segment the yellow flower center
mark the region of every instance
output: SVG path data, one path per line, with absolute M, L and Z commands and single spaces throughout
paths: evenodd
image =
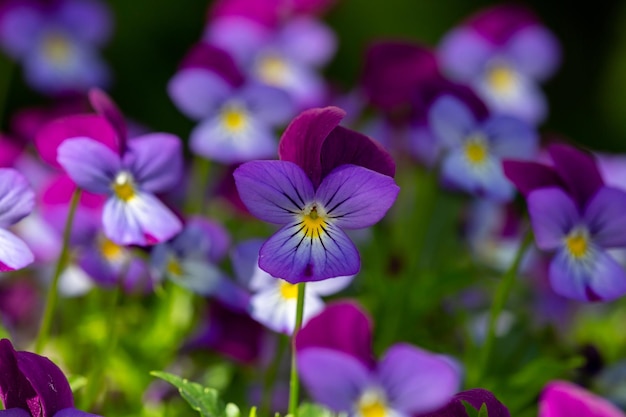
M 118 198 L 126 202 L 127 202 L 136 196 L 132 175 L 126 172 L 120 172 L 116 177 L 111 187 Z
M 71 52 L 71 45 L 68 41 L 66 37 L 61 34 L 57 33 L 52 33 L 45 37 L 43 45 L 44 52 L 47 57 L 52 61 L 60 64 L 65 63 L 69 59 Z
M 169 260 L 167 264 L 166 269 L 168 273 L 175 277 L 179 277 L 183 275 L 183 271 L 182 267 L 180 263 L 176 257 L 172 256 Z
M 465 144 L 464 151 L 466 157 L 469 162 L 473 165 L 483 165 L 487 160 L 489 155 L 489 151 L 487 142 L 483 136 L 476 134 L 474 134 L 467 139 Z
M 384 417 L 388 414 L 387 410 L 387 405 L 384 396 L 380 393 L 376 391 L 366 391 L 361 397 L 358 402 L 357 408 L 358 412 L 361 417 Z
M 102 238 L 100 242 L 100 250 L 102 254 L 107 260 L 112 261 L 119 260 L 122 256 L 124 251 L 123 247 L 118 245 L 112 241 L 106 238 Z
M 568 251 L 571 256 L 577 259 L 584 258 L 588 254 L 589 250 L 589 239 L 588 232 L 584 229 L 576 229 L 569 233 L 565 240 L 565 245 Z
M 288 66 L 284 60 L 276 56 L 266 56 L 260 60 L 257 70 L 259 76 L 261 80 L 270 85 L 278 86 L 283 85 L 286 76 L 288 72 Z
M 517 81 L 516 73 L 509 67 L 505 65 L 499 64 L 491 67 L 488 72 L 487 76 L 487 80 L 489 84 L 492 88 L 498 92 L 502 93 L 506 93 L 512 91 Z
M 228 130 L 232 132 L 236 132 L 241 131 L 245 127 L 247 118 L 245 112 L 241 109 L 237 107 L 233 106 L 228 106 L 222 113 L 222 120 L 224 127 Z
M 324 213 L 318 212 L 317 206 L 313 206 L 308 213 L 302 216 L 303 231 L 306 237 L 311 238 L 320 237 L 325 231 L 324 229 L 326 225 L 326 217 Z
M 298 285 L 296 284 L 292 284 L 285 281 L 281 281 L 280 286 L 280 293 L 283 298 L 284 299 L 289 300 L 293 299 L 297 299 L 298 293 Z

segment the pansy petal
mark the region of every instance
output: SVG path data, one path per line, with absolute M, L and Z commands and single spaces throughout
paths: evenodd
M 65 0 L 60 2 L 60 6 L 56 13 L 56 17 L 66 29 L 82 41 L 95 45 L 100 45 L 108 39 L 111 33 L 112 27 L 112 18 L 109 8 L 105 2 L 94 0 Z
M 321 155 L 322 145 L 332 130 L 336 128 L 345 115 L 344 111 L 336 107 L 321 108 L 306 110 L 296 117 L 288 126 L 281 137 L 279 145 L 279 155 L 281 160 L 292 162 L 300 166 L 311 180 L 314 186 L 318 185 L 322 178 Z
M 326 64 L 336 51 L 337 45 L 337 40 L 334 32 L 327 26 L 322 24 L 320 20 L 303 16 L 290 19 L 282 29 L 280 35 L 280 46 L 284 49 L 286 54 L 307 65 L 316 66 L 320 66 Z
M 581 387 L 565 381 L 552 381 L 543 389 L 539 402 L 539 417 L 567 417 L 571 416 L 584 417 L 624 417 L 624 413 L 604 398 L 597 396 Z
M 333 219 L 333 224 L 339 227 L 349 229 L 357 229 L 371 226 L 381 220 L 395 201 L 400 189 L 390 177 L 362 167 L 351 165 L 344 165 L 336 169 L 326 176 L 320 185 L 315 197 L 322 205 L 329 218 Z
M 568 145 L 560 144 L 553 144 L 548 147 L 549 154 L 554 162 L 554 168 L 567 187 L 569 192 L 573 197 L 580 208 L 583 208 L 588 201 L 598 190 L 604 184 L 595 159 L 593 155 Z
M 181 262 L 182 274 L 181 276 L 170 274 L 170 276 L 174 282 L 202 296 L 210 296 L 216 293 L 222 281 L 226 279 L 223 272 L 219 270 L 216 266 L 201 260 L 191 259 L 186 259 Z
M 263 243 L 263 239 L 251 239 L 238 244 L 231 253 L 231 261 L 237 282 L 247 288 L 248 288 L 256 269 L 258 269 L 258 261 L 259 251 Z
M 327 296 L 335 294 L 345 289 L 353 282 L 354 276 L 339 276 L 331 279 L 309 283 L 306 288 L 310 292 L 320 296 Z
M 58 119 L 46 125 L 39 130 L 35 139 L 37 149 L 42 159 L 48 163 L 56 167 L 61 167 L 57 159 L 57 150 L 62 143 L 66 140 L 74 138 L 89 138 L 100 143 L 116 154 L 119 150 L 119 145 L 116 132 L 109 122 L 104 117 L 97 115 L 77 115 Z
M 460 28 L 452 31 L 442 40 L 438 49 L 439 57 L 443 69 L 457 79 L 467 81 L 474 79 L 482 72 L 487 62 L 491 57 L 494 52 L 494 48 L 474 30 L 467 28 Z
M 274 277 L 282 278 L 291 283 L 317 281 L 336 277 L 356 274 L 360 268 L 360 259 L 358 251 L 347 235 L 339 228 L 332 224 L 327 223 L 317 236 L 309 235 L 299 220 L 285 226 L 267 240 L 261 248 L 259 258 L 259 267 Z
M 97 88 L 93 88 L 88 92 L 89 101 L 91 105 L 97 113 L 107 119 L 113 128 L 116 130 L 119 140 L 120 149 L 125 150 L 126 142 L 128 134 L 125 118 L 117 106 L 109 96 L 103 91 Z
M 193 216 L 188 218 L 184 230 L 168 245 L 173 248 L 175 252 L 184 257 L 188 256 L 206 259 L 212 262 L 218 262 L 224 257 L 228 249 L 230 242 L 230 238 L 227 231 L 220 223 L 203 218 L 199 216 Z
M 239 95 L 240 99 L 245 102 L 247 109 L 253 114 L 261 120 L 272 126 L 278 126 L 284 124 L 293 116 L 294 110 L 294 104 L 291 98 L 285 90 L 267 85 L 263 84 L 251 83 L 242 90 Z
M 80 410 L 73 408 L 68 408 L 61 410 L 54 415 L 54 417 L 101 417 L 101 416 L 85 412 L 85 411 Z
M 509 41 L 506 47 L 508 57 L 514 61 L 515 65 L 520 71 L 536 80 L 541 81 L 545 80 L 552 75 L 560 64 L 561 57 L 560 49 L 558 41 L 552 33 L 545 28 L 538 25 L 532 25 L 518 31 Z
M 233 174 L 240 197 L 250 212 L 261 220 L 272 223 L 283 224 L 293 221 L 295 213 L 300 212 L 313 198 L 314 192 L 310 181 L 300 167 L 293 163 L 286 161 L 253 161 L 242 164 Z
M 8 168 L 0 168 L 0 226 L 5 228 L 14 224 L 29 214 L 33 209 L 35 196 L 33 191 L 25 177 L 16 170 Z
M 297 365 L 299 375 L 314 401 L 327 407 L 336 412 L 350 412 L 361 394 L 369 384 L 371 379 L 369 370 L 355 358 L 345 353 L 323 348 L 310 348 L 297 352 Z
M 514 184 L 521 194 L 527 197 L 529 193 L 539 188 L 552 187 L 564 188 L 564 185 L 554 169 L 545 165 L 536 162 L 512 160 L 504 160 L 502 164 L 504 172 L 507 178 Z
M 346 301 L 340 301 L 328 305 L 323 312 L 309 321 L 298 333 L 296 339 L 296 347 L 299 352 L 313 347 L 324 348 L 340 351 L 361 361 L 367 367 L 373 370 L 375 363 L 374 354 L 372 350 L 372 320 L 358 303 Z
M 220 105 L 232 93 L 232 87 L 222 78 L 217 74 L 207 70 L 194 68 L 190 68 L 179 71 L 168 83 L 167 90 L 170 97 L 180 111 L 190 118 L 197 120 L 203 119 L 215 113 Z
M 538 151 L 538 136 L 535 130 L 529 125 L 523 121 L 517 118 L 508 116 L 494 116 L 484 123 L 483 130 L 489 139 L 490 151 L 501 158 L 532 159 Z
M 490 392 L 483 389 L 477 388 L 458 393 L 453 398 L 445 407 L 431 413 L 420 415 L 420 417 L 447 417 L 468 416 L 463 402 L 467 402 L 477 411 L 481 409 L 484 403 L 490 417 L 511 417 L 508 409 Z
M 474 132 L 477 127 L 477 122 L 474 116 L 468 107 L 455 97 L 447 95 L 444 95 L 437 99 L 432 105 L 428 113 L 429 123 L 432 131 L 438 139 L 442 141 L 443 145 L 447 147 L 458 147 L 466 137 Z
M 446 404 L 458 390 L 461 380 L 459 371 L 447 360 L 442 357 L 407 344 L 397 344 L 389 349 L 378 366 L 378 375 L 383 386 L 386 390 L 390 404 L 396 409 L 410 415 L 418 413 L 432 411 Z
M 588 226 L 594 241 L 605 248 L 620 247 L 626 246 L 626 204 L 626 192 L 614 188 L 602 187 L 589 202 L 584 213 L 585 222 Z
M 528 210 L 533 228 L 535 240 L 540 249 L 547 250 L 554 249 L 560 246 L 564 237 L 580 220 L 580 216 L 574 202 L 564 191 L 558 188 L 543 188 L 530 193 L 527 200 L 528 206 Z
M 208 25 L 203 36 L 203 40 L 210 45 L 215 45 L 232 55 L 235 60 L 240 63 L 245 63 L 261 49 L 271 41 L 272 31 L 259 23 L 245 17 L 235 16 L 227 16 L 212 20 L 210 25 Z M 253 3 L 245 2 L 248 9 L 259 6 L 260 0 Z
M 28 409 L 28 401 L 36 397 L 37 395 L 32 386 L 17 366 L 17 353 L 11 343 L 8 339 L 0 339 L 0 397 L 5 408 L 9 409 L 18 408 Z M 38 409 L 36 415 L 40 415 Z
M 22 1 L 11 4 L 7 2 L 3 5 L 6 9 L 0 11 L 0 43 L 4 51 L 13 57 L 18 58 L 23 56 L 33 49 L 38 41 L 41 34 L 41 28 L 44 24 L 45 17 L 40 4 L 34 1 Z
M 124 157 L 124 164 L 130 171 L 134 179 L 142 190 L 156 193 L 170 190 L 179 183 L 182 176 L 183 166 L 183 159 L 181 141 L 177 136 L 165 133 L 151 133 L 133 139 L 128 142 L 128 151 Z
M 77 185 L 91 192 L 99 194 L 107 194 L 111 192 L 111 184 L 116 174 L 121 170 L 121 161 L 118 155 L 103 144 L 89 138 L 77 138 L 68 140 L 62 143 L 58 149 L 58 161 L 67 173 Z
M 4 410 L 0 410 L 0 417 L 32 417 L 30 413 L 29 413 L 23 409 L 19 408 L 10 408 L 12 409 Z
M 280 290 L 275 284 L 273 288 L 264 290 L 252 296 L 250 300 L 250 313 L 253 318 L 272 330 L 283 334 L 292 335 L 296 322 L 297 298 L 286 298 L 282 296 Z M 313 317 L 320 313 L 324 307 L 324 303 L 318 296 L 311 294 L 305 290 L 305 297 L 303 315 L 303 324 L 305 324 Z
M 20 269 L 30 264 L 34 261 L 34 255 L 26 244 L 19 238 L 7 230 L 0 229 L 0 271 L 6 272 Z

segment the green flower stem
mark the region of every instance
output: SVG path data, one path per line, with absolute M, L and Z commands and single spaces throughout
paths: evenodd
M 297 417 L 297 411 L 299 395 L 299 382 L 296 361 L 296 348 L 295 343 L 297 334 L 302 326 L 304 305 L 305 283 L 299 283 L 298 286 L 296 321 L 291 341 L 292 354 L 291 363 L 290 388 L 289 403 L 289 414 L 294 417 Z
M 58 287 L 60 276 L 66 267 L 69 260 L 69 241 L 74 217 L 81 194 L 81 189 L 77 187 L 72 196 L 64 230 L 61 252 L 57 261 L 51 285 L 48 292 L 45 309 L 34 350 L 36 354 L 41 354 L 49 336 L 53 317 L 57 302 L 58 296 Z
M 500 315 L 504 307 L 516 279 L 520 265 L 526 252 L 533 240 L 533 233 L 529 230 L 524 237 L 520 245 L 513 261 L 511 265 L 502 278 L 498 285 L 490 311 L 488 325 L 487 336 L 481 351 L 478 374 L 479 375 L 478 382 L 486 374 L 490 356 L 495 342 L 497 322 Z
M 203 214 L 205 207 L 207 190 L 209 181 L 211 165 L 209 161 L 199 156 L 195 156 L 193 160 L 191 177 L 189 180 L 187 192 L 186 212 L 190 214 Z
M 281 334 L 279 335 L 278 344 L 275 355 L 271 364 L 266 373 L 264 381 L 262 400 L 260 408 L 259 414 L 263 416 L 270 415 L 273 390 L 281 360 L 285 352 L 289 340 L 287 336 Z

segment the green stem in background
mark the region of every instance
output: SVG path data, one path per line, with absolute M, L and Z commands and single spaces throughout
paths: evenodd
M 527 250 L 533 240 L 533 233 L 529 230 L 524 237 L 520 245 L 513 261 L 511 265 L 502 278 L 496 290 L 490 311 L 488 325 L 487 335 L 481 351 L 477 383 L 486 373 L 490 356 L 495 342 L 497 322 L 500 315 L 505 305 L 511 290 L 515 282 L 520 265 Z
M 48 292 L 45 309 L 34 350 L 36 354 L 41 354 L 49 335 L 58 297 L 58 287 L 60 276 L 66 267 L 69 260 L 69 243 L 74 216 L 81 196 L 81 188 L 76 188 L 72 196 L 67 217 L 63 235 L 62 247 L 55 269 L 51 284 Z
M 291 340 L 291 347 L 292 351 L 291 364 L 290 387 L 289 404 L 289 414 L 294 417 L 297 417 L 297 411 L 299 395 L 299 382 L 296 361 L 296 348 L 295 343 L 297 335 L 302 325 L 304 306 L 305 283 L 299 283 L 298 286 L 297 307 L 296 314 L 296 321 Z
M 195 156 L 193 160 L 191 176 L 188 184 L 186 205 L 186 213 L 191 214 L 203 214 L 205 206 L 207 191 L 209 183 L 210 170 L 211 166 L 210 161 L 199 156 Z
M 262 416 L 269 416 L 272 402 L 273 390 L 281 360 L 285 352 L 288 342 L 287 336 L 281 334 L 279 335 L 278 344 L 274 358 L 267 371 L 265 376 L 263 390 L 262 399 L 259 414 Z

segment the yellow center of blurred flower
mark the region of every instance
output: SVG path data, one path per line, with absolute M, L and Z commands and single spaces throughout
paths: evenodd
M 69 59 L 71 52 L 71 44 L 64 35 L 57 33 L 51 33 L 46 36 L 43 41 L 43 48 L 44 52 L 48 59 L 56 63 L 65 63 Z
M 298 285 L 296 284 L 292 284 L 285 281 L 281 281 L 280 286 L 280 293 L 283 298 L 287 300 L 296 299 L 297 299 L 298 293 Z
M 222 112 L 221 116 L 223 125 L 226 129 L 232 132 L 239 132 L 244 128 L 246 124 L 247 118 L 246 114 L 244 110 L 236 106 L 227 106 Z
M 310 238 L 321 237 L 323 233 L 325 233 L 326 220 L 326 216 L 322 210 L 318 210 L 317 206 L 313 206 L 308 213 L 304 214 L 301 219 L 302 229 L 306 237 Z
M 166 267 L 167 272 L 171 275 L 175 277 L 179 277 L 183 275 L 183 270 L 181 265 L 177 258 L 172 256 L 169 260 Z
M 584 229 L 575 229 L 567 235 L 565 239 L 565 245 L 570 255 L 575 258 L 578 259 L 584 258 L 589 252 L 589 239 L 588 232 Z
M 102 254 L 107 260 L 111 261 L 115 261 L 119 259 L 123 256 L 124 251 L 123 247 L 106 238 L 102 238 L 100 241 L 100 250 Z
M 464 154 L 468 161 L 473 165 L 483 165 L 487 161 L 489 154 L 488 144 L 486 140 L 483 136 L 478 134 L 474 134 L 467 139 L 465 143 L 464 150 Z
M 258 75 L 262 81 L 270 85 L 279 86 L 283 85 L 285 81 L 285 78 L 288 72 L 288 65 L 284 60 L 276 56 L 270 55 L 261 59 L 257 69 Z
M 507 93 L 512 91 L 514 87 L 517 82 L 517 78 L 515 72 L 509 67 L 505 65 L 499 64 L 491 67 L 488 72 L 487 77 L 488 82 L 491 87 L 496 91 L 502 93 Z
M 384 396 L 377 391 L 366 391 L 361 397 L 358 402 L 357 407 L 358 412 L 361 417 L 384 417 L 388 415 L 386 402 Z
M 116 177 L 112 185 L 111 186 L 116 196 L 120 199 L 126 202 L 130 201 L 136 195 L 134 186 L 133 181 L 132 175 L 126 172 L 120 172 Z

